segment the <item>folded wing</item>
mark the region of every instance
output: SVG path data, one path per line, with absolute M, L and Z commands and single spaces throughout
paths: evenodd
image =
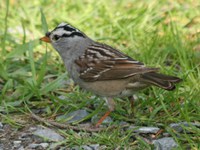
M 107 45 L 98 43 L 99 44 L 92 45 L 87 49 L 84 55 L 75 60 L 75 62 L 81 69 L 79 70 L 80 74 L 80 78 L 84 80 L 85 81 L 91 82 L 96 81 L 109 80 L 122 79 L 130 77 L 138 74 L 142 74 L 150 72 L 155 72 L 159 69 L 155 68 L 148 68 L 144 66 L 144 64 L 138 61 L 134 60 L 128 56 L 127 56 L 119 51 Z

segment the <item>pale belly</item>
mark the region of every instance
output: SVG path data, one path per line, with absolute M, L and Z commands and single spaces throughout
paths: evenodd
M 97 95 L 107 97 L 126 97 L 131 96 L 136 92 L 146 87 L 147 87 L 147 85 L 139 83 L 140 82 L 131 83 L 130 84 L 128 80 L 111 80 L 107 81 L 103 81 L 87 82 L 83 82 L 79 84 L 81 87 Z

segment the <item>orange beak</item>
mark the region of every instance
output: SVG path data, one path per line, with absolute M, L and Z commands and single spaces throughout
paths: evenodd
M 48 43 L 51 43 L 51 41 L 49 37 L 45 36 L 41 38 L 40 39 L 40 40 Z

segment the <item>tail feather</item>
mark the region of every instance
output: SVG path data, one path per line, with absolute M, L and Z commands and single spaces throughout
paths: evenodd
M 146 73 L 142 75 L 143 82 L 148 83 L 146 84 L 151 84 L 157 86 L 166 90 L 174 90 L 175 88 L 175 83 L 177 83 L 181 81 L 181 79 L 177 77 L 171 76 L 166 75 L 154 72 L 149 72 L 151 73 Z

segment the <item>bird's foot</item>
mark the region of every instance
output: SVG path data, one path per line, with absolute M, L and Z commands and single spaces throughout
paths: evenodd
M 112 112 L 111 111 L 107 111 L 109 112 L 106 112 L 104 116 L 102 116 L 95 126 L 96 128 L 100 127 L 98 126 L 101 125 L 104 120 L 105 120 L 107 116 L 110 116 L 108 115 Z

